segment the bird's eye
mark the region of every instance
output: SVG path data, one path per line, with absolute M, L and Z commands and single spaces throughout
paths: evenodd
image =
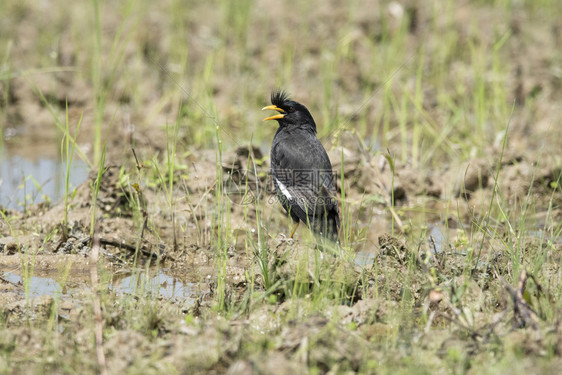
M 293 113 L 295 110 L 295 108 L 291 106 L 291 107 L 288 108 L 288 112 Z

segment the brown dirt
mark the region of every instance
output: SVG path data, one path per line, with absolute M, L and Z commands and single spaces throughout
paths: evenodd
M 365 139 L 346 129 L 325 140 L 336 171 L 343 171 L 345 198 L 353 228 L 347 246 L 349 259 L 327 256 L 322 260 L 324 269 L 315 279 L 315 255 L 309 232 L 300 227 L 295 240 L 286 239 L 289 224 L 268 188 L 268 146 L 249 148 L 244 127 L 259 121 L 259 109 L 276 77 L 263 77 L 266 82 L 245 84 L 248 74 L 230 78 L 227 68 L 211 78 L 205 91 L 210 92 L 226 130 L 222 162 L 217 161 L 217 150 L 189 142 L 197 135 L 191 126 L 179 129 L 179 153 L 172 200 L 148 161 L 154 158 L 163 164 L 167 139 L 163 124 L 177 118 L 177 98 L 167 98 L 167 76 L 147 56 L 140 65 L 129 65 L 141 51 L 151 50 L 161 61 L 175 61 L 165 10 L 153 5 L 158 10 L 147 15 L 148 30 L 139 32 L 123 52 L 118 78 L 109 93 L 103 115 L 108 144 L 107 165 L 95 205 L 96 236 L 101 244 L 103 261 L 98 264 L 104 287 L 104 347 L 110 372 L 179 373 L 302 373 L 312 368 L 319 372 L 371 371 L 382 363 L 393 369 L 414 369 L 405 358 L 430 352 L 430 361 L 451 361 L 457 352 L 474 362 L 490 360 L 488 352 L 507 351 L 504 344 L 533 359 L 554 353 L 545 370 L 556 369 L 562 361 L 562 324 L 539 315 L 550 295 L 536 287 L 522 299 L 515 299 L 501 278 L 517 282 L 513 258 L 504 248 L 515 232 L 507 225 L 497 226 L 504 232 L 485 237 L 475 226 L 485 218 L 496 186 L 513 219 L 523 211 L 523 202 L 533 202 L 525 218 L 540 232 L 548 222 L 562 221 L 562 194 L 560 188 L 562 137 L 562 95 L 557 34 L 526 13 L 515 11 L 506 25 L 515 40 L 509 47 L 517 68 L 505 78 L 509 93 L 517 102 L 502 160 L 502 133 L 480 154 L 448 161 L 443 156 L 423 169 L 409 161 L 396 160 L 394 177 L 385 153 L 372 154 Z M 6 211 L 0 227 L 0 294 L 2 331 L 0 348 L 26 370 L 38 372 L 65 368 L 97 371 L 93 345 L 89 263 L 92 240 L 90 233 L 94 171 L 69 200 L 67 226 L 62 223 L 65 208 L 63 202 L 33 206 L 24 212 Z M 78 142 L 86 155 L 91 155 L 95 119 L 94 82 L 74 70 L 9 79 L 0 82 L 0 91 L 10 93 L 2 119 L 7 153 L 28 154 L 47 144 L 58 144 L 61 134 L 53 131 L 53 116 L 37 96 L 35 85 L 60 112 L 68 99 L 71 124 L 84 115 Z M 342 115 L 352 115 L 361 99 L 354 95 L 369 77 L 369 58 L 360 40 L 380 37 L 380 15 L 355 14 L 348 41 L 357 54 L 355 65 L 348 61 L 338 68 L 342 81 L 335 82 Z M 345 27 L 339 2 L 312 8 L 308 18 L 293 18 L 278 1 L 255 4 L 255 12 L 271 11 L 280 16 L 266 31 L 273 45 L 291 45 L 296 34 L 283 32 L 288 28 L 310 28 L 315 35 L 330 35 Z M 121 294 L 106 287 L 144 267 L 151 271 L 158 267 L 179 282 L 198 285 L 189 303 L 165 298 L 136 299 L 120 305 Z M 24 7 L 19 20 L 1 22 L 18 37 L 10 61 L 25 65 L 46 26 L 57 16 L 32 6 Z M 322 96 L 311 92 L 311 76 L 321 74 L 321 56 L 314 44 L 302 43 L 294 53 L 301 58 L 292 78 L 294 96 L 319 110 Z M 201 1 L 193 12 L 210 21 L 206 26 L 189 18 L 186 27 L 193 36 L 187 63 L 202 66 L 219 24 L 212 5 Z M 249 72 L 263 71 L 257 65 L 279 66 L 279 56 L 261 45 L 260 20 L 247 34 L 248 62 L 233 52 L 237 41 L 228 42 L 225 54 Z M 30 269 L 33 276 L 57 280 L 72 292 L 27 298 L 24 284 L 7 280 L 3 273 L 22 275 Z M 86 66 L 86 58 L 76 46 L 80 37 L 65 29 L 54 47 L 57 67 Z M 460 39 L 468 38 L 470 20 L 478 18 L 480 27 L 491 28 L 498 15 L 488 8 L 468 4 L 454 13 Z M 540 271 L 541 285 L 559 285 L 561 238 L 550 238 L 548 255 Z M 258 242 L 270 250 L 265 261 L 280 285 L 272 294 L 256 300 L 255 291 L 265 294 L 266 283 L 254 254 Z M 318 281 L 333 283 L 328 299 L 345 302 L 338 304 L 325 303 L 317 314 L 304 313 Z M 256 114 L 240 113 L 236 106 L 240 86 L 255 92 Z M 221 276 L 225 283 L 226 303 L 246 307 L 224 313 L 216 310 Z M 41 323 L 60 326 L 52 354 L 44 351 L 47 341 Z M 102 28 L 104 36 L 115 33 L 120 22 L 107 5 Z M 519 238 L 528 253 L 546 246 L 534 232 Z M 465 258 L 478 252 L 472 245 L 483 243 L 481 261 L 467 274 Z M 431 106 L 437 93 L 429 87 L 422 103 L 437 120 L 442 114 Z M 228 184 L 246 180 L 260 187 L 248 196 Z M 465 91 L 472 92 L 475 78 L 463 73 L 466 65 L 446 74 L 464 76 Z M 358 251 L 373 254 L 373 264 L 357 265 L 351 260 Z M 381 98 L 375 97 L 365 110 L 368 121 L 375 121 Z M 521 314 L 527 303 L 538 311 L 538 323 Z M 419 233 L 438 226 L 443 241 Z M 137 95 L 128 91 L 129 81 L 142 76 Z M 414 29 L 405 43 L 415 45 L 424 35 Z M 133 146 L 145 168 L 137 170 L 131 150 Z M 220 213 L 228 213 L 230 226 L 218 225 Z M 304 290 L 297 298 L 288 298 L 296 284 Z M 423 9 L 418 9 L 418 24 L 429 22 Z M 226 233 L 229 242 L 217 249 L 217 238 Z M 522 258 L 522 265 L 533 268 L 533 255 Z M 422 319 L 428 319 L 426 331 L 415 329 Z M 147 312 L 143 318 L 131 317 L 134 309 Z M 462 359 L 450 366 L 467 371 Z M 525 110 L 524 102 L 534 101 L 534 111 Z M 400 154 L 400 146 L 390 145 L 390 154 Z M 407 300 L 412 311 L 398 309 Z M 391 348 L 383 347 L 387 339 L 397 344 Z M 257 275 L 252 291 L 249 275 Z M 219 189 L 225 193 L 217 204 Z M 561 29 L 560 19 L 552 28 Z M 216 181 L 220 170 L 224 181 Z

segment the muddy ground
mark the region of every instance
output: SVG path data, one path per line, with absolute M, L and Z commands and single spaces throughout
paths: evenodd
M 76 146 L 93 171 L 65 200 L 3 210 L 0 228 L 0 371 L 4 373 L 130 373 L 530 373 L 556 373 L 562 364 L 561 278 L 562 166 L 562 93 L 561 18 L 550 14 L 561 7 L 550 4 L 550 13 L 533 4 L 489 5 L 478 2 L 450 3 L 442 15 L 437 1 L 423 9 L 414 2 L 359 2 L 354 8 L 334 2 L 305 6 L 297 12 L 278 2 L 241 2 L 238 10 L 219 2 L 196 2 L 190 6 L 112 3 L 99 5 L 103 49 L 96 55 L 95 18 L 83 7 L 9 2 L 1 5 L 0 38 L 5 58 L 0 58 L 0 108 L 5 152 L 11 155 L 48 154 L 60 149 L 66 106 L 72 135 L 81 120 Z M 289 87 L 295 98 L 307 104 L 326 129 L 329 117 L 340 116 L 340 124 L 319 133 L 337 174 L 344 229 L 340 245 L 320 252 L 314 239 L 302 225 L 293 240 L 288 238 L 290 225 L 270 188 L 268 152 L 274 130 L 260 123 L 270 90 L 280 84 Z M 481 137 L 471 138 L 479 107 L 467 110 L 464 129 L 439 134 L 453 119 L 446 114 L 478 89 L 478 70 L 471 70 L 470 48 L 493 51 L 503 34 L 508 36 L 496 59 L 483 64 L 485 82 L 503 82 L 501 95 L 486 85 L 484 99 L 503 103 L 488 119 Z M 422 113 L 436 128 L 422 131 L 424 147 L 428 160 L 411 155 L 415 124 L 407 121 L 408 133 L 402 139 L 400 113 L 389 114 L 387 134 L 378 113 L 384 109 L 385 80 L 395 73 L 397 82 L 389 86 L 399 96 L 415 86 L 418 63 L 423 67 Z M 403 35 L 402 50 L 426 44 L 425 63 L 399 56 L 393 72 L 372 72 L 369 64 L 378 59 L 369 48 L 379 51 L 396 35 Z M 100 301 L 105 367 L 96 354 L 94 300 Z M 95 139 L 98 124 L 106 144 L 105 167 L 98 176 Z M 438 45 L 446 43 L 452 29 L 461 49 L 442 57 Z M 437 85 L 432 65 L 446 60 L 445 85 Z M 332 47 L 346 50 L 335 64 L 326 53 Z M 97 268 L 92 263 L 92 248 L 100 250 Z M 92 285 L 91 270 L 95 269 L 100 281 Z M 174 146 L 173 165 L 166 155 Z

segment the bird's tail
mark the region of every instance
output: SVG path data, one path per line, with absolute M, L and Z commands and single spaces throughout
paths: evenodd
M 339 237 L 340 221 L 338 212 L 335 210 L 330 210 L 324 215 L 316 221 L 312 227 L 313 231 L 323 239 L 327 239 L 335 243 L 339 242 Z

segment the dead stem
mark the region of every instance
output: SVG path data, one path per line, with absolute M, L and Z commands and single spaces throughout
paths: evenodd
M 95 229 L 92 250 L 91 252 L 90 273 L 93 296 L 94 324 L 94 332 L 95 336 L 97 360 L 99 368 L 99 373 L 103 375 L 107 374 L 106 362 L 103 347 L 103 322 L 99 290 L 99 278 L 97 265 L 98 263 L 100 244 L 99 236 L 97 235 L 99 227 Z

